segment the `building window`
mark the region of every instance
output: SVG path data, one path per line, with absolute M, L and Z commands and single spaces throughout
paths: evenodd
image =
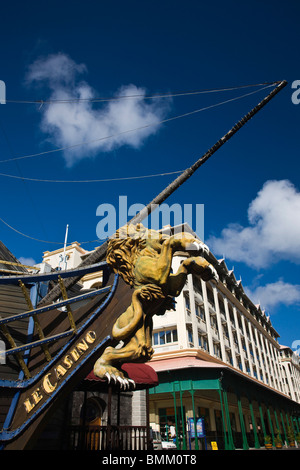
M 228 306 L 230 319 L 232 327 L 234 328 L 236 327 L 235 324 L 234 316 L 233 311 L 230 305 Z
M 211 316 L 210 318 L 211 322 L 211 327 L 215 329 L 216 330 L 218 330 L 216 317 L 215 316 Z
M 208 348 L 207 338 L 206 337 L 202 335 L 198 335 L 198 337 L 199 347 L 203 349 L 203 350 L 207 350 Z
M 260 373 L 260 380 L 263 381 L 263 375 L 261 370 Z
M 223 329 L 224 337 L 229 340 L 229 334 L 227 326 L 224 326 Z
M 202 320 L 205 321 L 205 313 L 203 305 L 201 305 L 197 303 L 195 305 L 196 316 L 197 318 Z
M 186 311 L 189 316 L 191 314 L 190 299 L 188 294 L 186 294 L 184 295 L 185 305 Z
M 220 349 L 219 345 L 218 345 L 214 343 L 213 350 L 214 348 L 214 355 L 218 357 L 220 357 Z
M 212 290 L 209 288 L 207 288 L 207 298 L 210 305 L 213 309 L 213 310 L 215 309 L 214 296 Z
M 156 332 L 153 335 L 153 344 L 156 345 L 163 345 L 175 342 L 179 341 L 178 340 L 177 329 L 173 329 L 171 330 L 164 330 Z
M 228 352 L 227 355 L 227 362 L 231 364 L 233 367 L 233 361 L 232 356 L 230 352 Z
M 222 299 L 221 300 L 220 296 L 218 296 L 218 300 L 219 304 L 220 313 L 224 315 L 225 316 L 226 316 L 225 311 L 224 303 Z
M 193 280 L 194 288 L 196 292 L 197 293 L 201 295 L 202 298 L 203 296 L 202 289 L 201 280 L 195 277 L 193 277 Z
M 193 345 L 193 337 L 192 330 L 188 328 L 187 330 L 188 340 L 191 345 Z

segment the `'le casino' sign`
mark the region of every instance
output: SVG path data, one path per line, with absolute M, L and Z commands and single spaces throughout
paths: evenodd
M 59 364 L 54 367 L 51 371 L 44 375 L 39 384 L 29 396 L 25 399 L 24 403 L 25 409 L 28 414 L 35 409 L 37 405 L 41 403 L 45 395 L 51 395 L 57 388 L 61 380 L 74 366 L 83 354 L 87 351 L 94 342 L 96 338 L 96 333 L 93 331 L 89 331 L 75 346 L 62 360 Z

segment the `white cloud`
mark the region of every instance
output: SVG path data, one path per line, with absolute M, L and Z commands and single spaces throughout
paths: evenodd
M 76 145 L 84 142 L 88 143 L 63 152 L 67 165 L 71 166 L 78 160 L 93 156 L 98 152 L 108 152 L 124 145 L 128 145 L 134 148 L 139 148 L 149 136 L 157 132 L 169 106 L 168 100 L 145 100 L 146 90 L 132 84 L 121 87 L 114 96 L 125 96 L 129 98 L 97 104 L 87 101 L 100 95 L 87 83 L 78 79 L 86 70 L 85 64 L 77 64 L 65 54 L 60 53 L 41 58 L 36 61 L 29 67 L 26 79 L 27 85 L 46 85 L 51 91 L 50 100 L 74 100 L 67 103 L 56 103 L 44 104 L 41 109 L 42 117 L 41 130 L 48 135 L 53 144 L 60 148 Z M 136 128 L 143 128 L 133 132 L 126 132 Z M 132 100 L 131 95 L 140 95 Z
M 281 260 L 287 260 L 296 263 L 300 263 L 300 194 L 291 182 L 286 180 L 267 181 L 249 206 L 248 211 L 249 226 L 244 227 L 238 224 L 230 224 L 222 230 L 220 238 L 211 236 L 207 242 L 213 253 L 239 262 L 243 262 L 253 268 L 264 268 Z
M 40 58 L 30 65 L 26 77 L 26 82 L 29 86 L 33 83 L 40 86 L 41 82 L 46 82 L 49 87 L 53 90 L 58 86 L 73 84 L 76 76 L 87 71 L 85 64 L 76 64 L 71 58 L 64 54 L 59 53 L 47 56 L 47 58 Z
M 271 309 L 276 307 L 280 305 L 280 304 L 288 306 L 291 305 L 300 304 L 300 285 L 294 285 L 280 280 L 273 283 L 266 284 L 265 286 L 259 286 L 252 290 L 245 287 L 245 292 L 254 304 L 260 304 L 261 308 L 266 309 Z
M 19 260 L 20 264 L 22 264 L 26 266 L 33 266 L 37 263 L 36 262 L 32 257 L 20 257 Z

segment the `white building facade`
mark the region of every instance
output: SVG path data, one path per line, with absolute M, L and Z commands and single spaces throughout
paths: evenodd
M 156 355 L 163 352 L 194 348 L 199 348 L 228 365 L 287 395 L 289 392 L 283 371 L 280 353 L 281 349 L 278 339 L 279 335 L 273 327 L 269 318 L 259 306 L 255 306 L 247 297 L 244 292 L 241 283 L 236 281 L 233 272 L 227 270 L 225 262 L 221 260 L 219 274 L 224 279 L 217 284 L 210 282 L 206 282 L 190 274 L 181 295 L 176 299 L 176 310 L 167 312 L 164 316 L 154 318 L 153 343 Z M 174 259 L 173 269 L 176 270 L 183 258 L 179 256 Z
M 79 243 L 75 241 L 64 248 L 60 248 L 56 250 L 52 251 L 47 251 L 43 253 L 43 263 L 45 263 L 53 269 L 56 270 L 62 270 L 73 269 L 79 266 L 81 263 L 91 252 L 86 250 L 81 247 Z M 90 289 L 97 289 L 101 287 L 102 283 L 102 271 L 96 272 L 85 275 L 80 281 L 83 290 Z
M 280 361 L 283 372 L 283 380 L 285 383 L 285 388 L 290 397 L 294 400 L 300 403 L 300 359 L 299 355 L 294 352 L 291 348 L 285 346 L 281 346 L 280 351 Z
M 268 315 L 246 295 L 240 280 L 236 279 L 233 271 L 228 269 L 224 259 L 218 260 L 211 253 L 209 259 L 218 272 L 219 278 L 218 284 L 214 281 L 205 282 L 195 275 L 190 274 L 180 295 L 176 299 L 175 310 L 153 318 L 153 345 L 155 352 L 150 364 L 158 373 L 161 384 L 156 390 L 150 391 L 150 421 L 155 429 L 160 431 L 166 436 L 165 423 L 177 423 L 181 434 L 185 432 L 182 422 L 205 414 L 211 436 L 225 436 L 222 446 L 228 449 L 243 447 L 247 449 L 251 440 L 253 447 L 259 448 L 267 434 L 271 435 L 274 444 L 277 430 L 287 446 L 287 429 L 293 427 L 295 437 L 299 432 L 300 426 L 299 418 L 292 418 L 292 411 L 286 412 L 281 400 L 284 396 L 290 410 L 300 403 L 300 374 L 299 361 L 289 348 L 284 348 L 278 343 L 279 334 L 274 328 Z M 221 384 L 219 393 L 224 395 L 224 401 L 228 399 L 228 403 L 219 404 L 216 392 L 205 388 L 212 386 L 202 378 L 207 376 L 209 368 L 213 378 L 217 377 L 216 371 L 220 371 L 219 378 L 213 387 L 218 388 L 224 371 L 228 376 L 228 390 L 222 390 Z M 174 257 L 172 269 L 175 273 L 186 255 L 178 252 Z M 247 383 L 251 389 L 252 397 L 248 398 Z M 173 405 L 173 400 L 180 403 L 180 410 Z M 186 224 L 183 229 L 195 235 Z M 186 416 L 179 419 L 179 413 Z

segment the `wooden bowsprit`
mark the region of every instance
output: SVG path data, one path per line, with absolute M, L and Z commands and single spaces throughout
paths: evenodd
M 0 434 L 0 445 L 6 449 L 24 449 L 29 447 L 39 433 L 44 421 L 56 405 L 90 372 L 96 360 L 108 345 L 116 346 L 110 336 L 115 321 L 131 304 L 132 290 L 122 279 L 112 273 L 105 260 L 107 246 L 107 241 L 84 260 L 79 267 L 74 270 L 45 274 L 37 274 L 0 277 L 0 287 L 4 286 L 22 289 L 28 308 L 21 313 L 0 318 L 0 330 L 9 348 L 6 352 L 7 358 L 14 357 L 20 373 L 16 379 L 0 379 L 0 408 L 4 409 L 3 425 Z M 144 219 L 163 202 L 179 187 L 280 91 L 287 85 L 286 81 L 274 82 L 275 89 L 238 122 L 208 151 L 169 185 L 138 214 L 129 223 L 136 224 Z M 101 289 L 68 299 L 68 292 L 87 272 L 103 271 L 103 285 Z M 36 306 L 32 305 L 26 291 L 31 286 L 54 279 L 57 283 L 42 299 Z M 14 338 L 12 333 L 16 330 L 10 326 L 28 320 L 27 339 L 20 345 L 20 338 Z M 59 297 L 63 299 L 56 302 Z
M 196 170 L 202 166 L 209 158 L 227 142 L 249 121 L 262 109 L 287 85 L 287 81 L 279 81 L 274 82 L 274 86 L 277 85 L 269 94 L 242 118 L 222 137 L 200 158 L 189 168 L 184 171 L 146 206 L 146 207 L 128 222 L 135 224 L 143 220 L 154 210 L 161 204 L 175 191 L 194 174 Z M 105 242 L 92 253 L 82 262 L 80 266 L 84 267 L 104 259 L 107 248 L 107 242 Z M 59 296 L 60 292 L 59 287 L 55 287 L 51 292 L 42 299 L 41 304 L 52 302 Z M 69 278 L 65 286 L 70 287 L 76 283 L 78 279 L 74 278 Z

